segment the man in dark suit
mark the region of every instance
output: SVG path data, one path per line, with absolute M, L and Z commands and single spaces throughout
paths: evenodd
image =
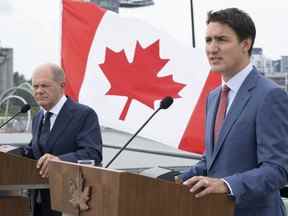
M 206 39 L 206 53 L 212 71 L 221 73 L 223 84 L 211 92 L 208 97 L 206 107 L 205 144 L 205 152 L 202 159 L 181 176 L 183 182 L 196 197 L 202 197 L 212 193 L 228 194 L 236 200 L 235 216 L 276 216 L 285 215 L 285 209 L 278 190 L 288 182 L 288 96 L 281 88 L 271 81 L 263 77 L 252 65 L 250 61 L 251 52 L 256 34 L 254 23 L 248 14 L 236 8 L 229 8 L 222 10 L 208 13 Z
M 64 95 L 65 78 L 63 70 L 58 66 L 54 64 L 44 64 L 36 68 L 32 76 L 33 95 L 35 99 L 40 106 L 40 110 L 33 119 L 32 126 L 32 138 L 31 143 L 23 148 L 23 154 L 28 157 L 38 160 L 37 167 L 41 176 L 45 178 L 49 175 L 48 164 L 48 160 L 60 160 L 74 162 L 85 159 L 94 160 L 96 165 L 101 164 L 102 158 L 102 141 L 99 123 L 95 111 L 87 106 L 76 103 L 71 100 Z M 37 190 L 32 197 L 33 213 L 34 216 L 57 216 L 62 214 L 51 210 L 50 203 L 49 190 Z

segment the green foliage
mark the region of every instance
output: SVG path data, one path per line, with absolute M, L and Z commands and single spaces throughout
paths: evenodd
M 27 81 L 24 76 L 24 75 L 19 73 L 19 71 L 18 73 L 17 71 L 13 73 L 13 85 L 16 86 L 20 85 L 22 83 L 27 82 Z

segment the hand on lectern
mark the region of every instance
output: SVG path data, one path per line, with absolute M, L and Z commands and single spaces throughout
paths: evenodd
M 209 194 L 227 194 L 229 193 L 229 189 L 225 182 L 221 179 L 208 177 L 204 176 L 194 176 L 182 183 L 185 185 L 189 187 L 189 191 L 195 194 L 195 197 L 198 198 L 203 197 Z
M 50 154 L 47 153 L 43 155 L 38 161 L 36 167 L 37 165 L 37 169 L 40 169 L 39 174 L 40 174 L 42 178 L 47 178 L 48 176 L 48 162 L 51 160 L 55 160 L 60 161 L 60 157 L 59 159 L 57 156 Z

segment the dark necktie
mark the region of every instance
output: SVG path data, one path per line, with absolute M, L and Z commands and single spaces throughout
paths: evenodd
M 227 107 L 228 103 L 228 94 L 230 89 L 228 86 L 224 85 L 221 90 L 220 101 L 219 101 L 217 113 L 215 121 L 214 130 L 214 144 L 216 144 L 217 143 L 219 134 L 224 120 Z
M 38 140 L 40 148 L 40 149 L 43 155 L 46 152 L 44 151 L 46 143 L 47 143 L 50 131 L 50 119 L 53 114 L 54 113 L 48 112 L 46 112 L 44 117 L 44 121 L 42 121 L 42 125 L 41 130 L 39 136 L 39 140 Z

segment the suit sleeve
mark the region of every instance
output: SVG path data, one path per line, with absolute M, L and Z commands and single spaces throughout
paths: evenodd
M 202 158 L 198 163 L 194 165 L 189 169 L 181 175 L 179 176 L 183 183 L 184 180 L 185 181 L 191 177 L 196 176 L 207 176 L 207 168 L 206 159 L 205 152 Z
M 286 93 L 280 89 L 276 88 L 269 92 L 266 96 L 263 104 L 259 108 L 256 118 L 256 132 L 258 165 L 256 168 L 224 178 L 228 182 L 231 187 L 237 203 L 251 200 L 265 196 L 269 193 L 277 191 L 287 183 L 288 167 L 288 97 Z
M 94 160 L 96 165 L 97 165 L 101 164 L 102 158 L 102 140 L 100 128 L 97 115 L 94 110 L 93 110 L 89 108 L 85 113 L 82 120 L 78 123 L 82 125 L 76 135 L 76 137 L 74 141 L 77 147 L 76 151 L 67 153 L 67 154 L 58 155 L 58 157 L 62 160 L 73 162 L 77 162 L 77 160 L 81 160 L 85 159 Z
M 33 154 L 32 145 L 32 141 L 29 141 L 31 142 L 27 145 L 23 146 L 24 147 L 19 148 L 16 154 L 20 154 L 20 155 L 33 159 L 35 159 Z
M 18 152 L 16 152 L 23 156 L 33 159 L 35 159 L 33 152 L 32 145 L 32 140 L 30 140 L 29 144 L 25 145 L 22 147 L 20 147 Z M 33 118 L 32 123 L 32 136 L 35 136 L 35 120 L 37 117 L 37 116 Z

